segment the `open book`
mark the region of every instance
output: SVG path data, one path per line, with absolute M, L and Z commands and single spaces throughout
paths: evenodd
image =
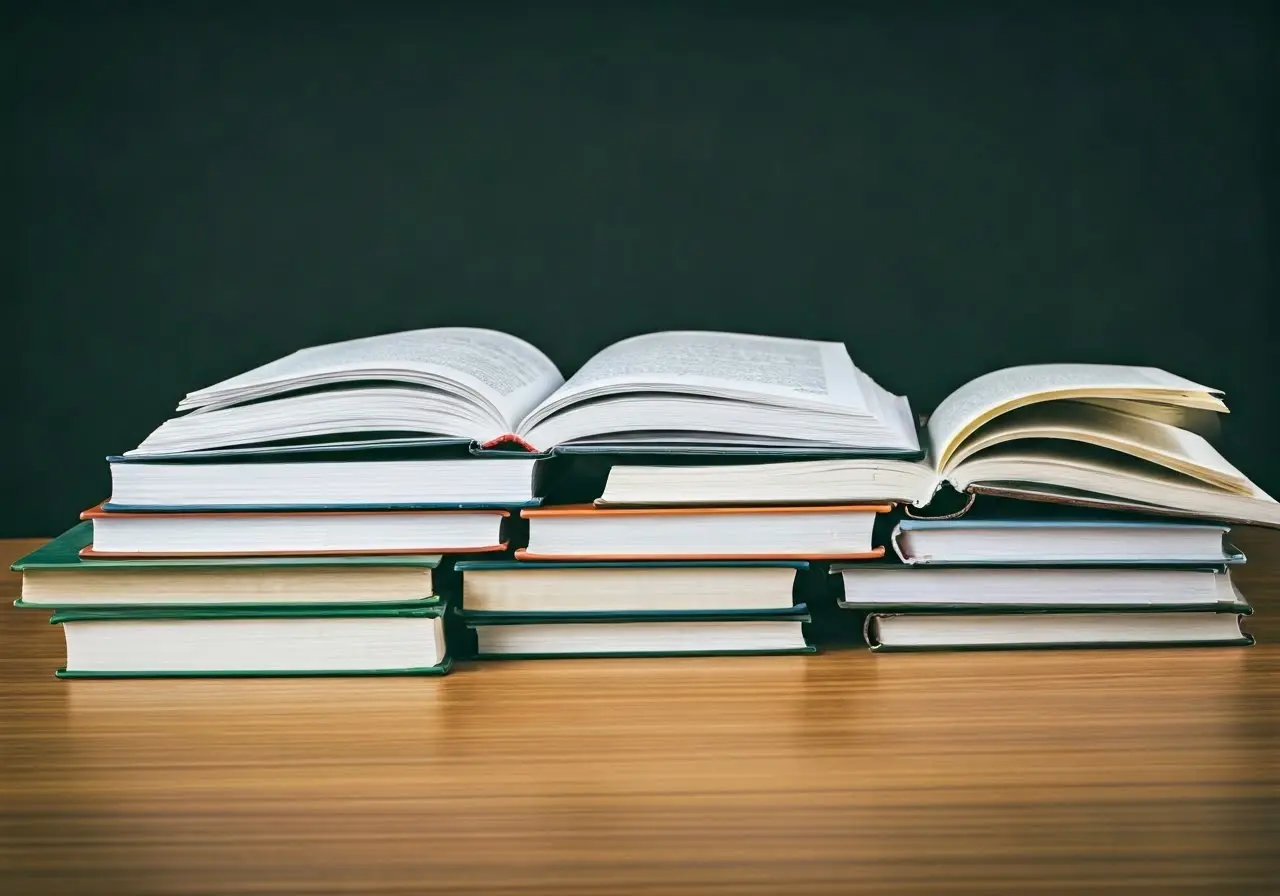
M 486 448 L 509 443 L 543 452 L 565 443 L 596 440 L 675 445 L 846 448 L 919 455 L 916 427 L 907 401 L 884 390 L 854 366 L 843 344 L 717 332 L 662 332 L 622 340 L 596 354 L 566 382 L 554 364 L 534 346 L 506 333 L 472 328 L 436 328 L 383 335 L 305 349 L 186 396 L 178 406 L 179 415 L 160 426 L 129 455 L 155 456 L 250 445 L 294 443 L 316 439 L 416 435 L 470 440 Z
M 926 506 L 945 483 L 959 491 L 1100 507 L 1166 513 L 1280 526 L 1280 505 L 1232 465 L 1200 433 L 1212 432 L 1214 415 L 1228 411 L 1219 392 L 1161 370 L 1111 365 L 1049 364 L 1012 368 L 987 374 L 960 387 L 939 405 L 925 427 L 928 455 L 922 463 L 880 458 L 852 458 L 773 464 L 661 467 L 614 466 L 599 505 L 739 504 L 872 501 L 891 500 Z

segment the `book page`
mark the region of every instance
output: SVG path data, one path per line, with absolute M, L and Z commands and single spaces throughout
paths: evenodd
M 187 396 L 179 409 L 206 406 L 227 397 L 245 400 L 312 385 L 371 379 L 399 379 L 423 385 L 444 385 L 456 383 L 490 401 L 511 424 L 563 383 L 558 369 L 541 351 L 521 339 L 502 332 L 476 328 L 435 328 L 387 334 L 307 348 Z
M 1223 412 L 1227 410 L 1215 390 L 1155 368 L 1090 364 L 1042 364 L 1008 368 L 983 375 L 963 385 L 948 396 L 930 416 L 927 427 L 937 466 L 942 468 L 961 441 L 981 425 L 1000 413 L 1032 402 L 1063 398 L 1111 398 L 1153 402 Z
M 1165 467 L 1227 490 L 1247 491 L 1248 479 L 1200 435 L 1159 421 L 1087 403 L 1066 400 L 1030 405 L 1001 415 L 963 441 L 952 454 L 944 471 L 947 476 L 973 456 L 997 445 L 1024 439 L 1049 439 L 1055 453 L 1072 451 L 1070 442 L 1082 443 L 1121 452 Z
M 680 331 L 654 333 L 623 340 L 597 353 L 552 396 L 552 402 L 615 386 L 640 386 L 659 389 L 665 386 L 682 392 L 692 385 L 705 395 L 749 393 L 807 404 L 837 405 L 867 411 L 868 403 L 861 380 L 843 344 L 722 332 Z

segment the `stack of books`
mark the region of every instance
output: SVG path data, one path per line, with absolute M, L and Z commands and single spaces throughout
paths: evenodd
M 25 572 L 22 605 L 56 609 L 68 635 L 68 675 L 445 671 L 448 667 L 441 597 L 463 573 L 458 613 L 484 656 L 801 651 L 811 595 L 802 583 L 834 569 L 875 648 L 1247 641 L 1237 622 L 1248 606 L 1230 583 L 1224 523 L 1280 524 L 1280 507 L 1211 445 L 1224 404 L 1215 390 L 1152 368 L 1075 364 L 1034 365 L 989 373 L 957 389 L 921 425 L 908 404 L 855 367 L 843 344 L 715 332 L 656 332 L 606 346 L 567 380 L 543 352 L 512 335 L 474 328 L 438 328 L 377 336 L 305 349 L 187 395 L 173 416 L 123 456 L 110 458 L 112 495 L 71 531 L 16 565 Z M 991 514 L 1001 496 L 1023 509 L 1044 502 L 1087 509 L 1090 514 L 1043 525 L 1022 512 Z M 979 537 L 984 550 L 915 554 L 922 539 Z M 935 520 L 902 523 L 893 539 L 901 560 L 883 556 L 893 508 Z M 1162 513 L 1192 525 L 1153 525 Z M 603 483 L 579 474 L 603 470 Z
M 843 584 L 841 607 L 865 614 L 864 637 L 873 650 L 907 650 L 1046 647 L 1244 645 L 1252 642 L 1241 630 L 1239 619 L 1252 611 L 1231 580 L 1229 566 L 1244 562 L 1244 556 L 1223 541 L 1229 529 L 1221 525 L 1099 518 L 1055 519 L 1014 518 L 937 521 L 904 521 L 895 528 L 892 541 L 902 563 L 871 568 L 833 567 Z
M 844 590 L 839 606 L 864 614 L 863 630 L 868 644 L 876 650 L 1023 647 L 1248 644 L 1239 619 L 1251 610 L 1230 579 L 1228 566 L 1245 559 L 1224 543 L 1228 522 L 1280 526 L 1280 506 L 1225 459 L 1212 444 L 1225 403 L 1216 391 L 1160 370 L 1117 366 L 1049 364 L 1007 369 L 980 377 L 951 394 L 931 415 L 921 434 L 927 458 L 911 462 L 889 457 L 835 458 L 797 463 L 704 467 L 613 466 L 600 500 L 605 506 L 660 506 L 690 501 L 884 500 L 939 519 L 906 519 L 892 533 L 897 562 L 832 566 Z M 1055 515 L 1039 508 L 1055 505 L 1066 510 Z
M 804 589 L 811 563 L 875 559 L 885 552 L 872 538 L 877 515 L 892 510 L 890 503 L 803 501 L 786 505 L 675 501 L 661 507 L 610 507 L 601 502 L 525 508 L 519 514 L 527 524 L 527 544 L 509 560 L 471 560 L 457 563 L 463 581 L 460 616 L 474 633 L 479 658 L 811 652 L 803 627 L 810 620 Z M 665 467 L 701 458 L 727 462 L 746 457 L 778 459 L 791 455 L 862 455 L 869 451 L 907 457 L 920 453 L 908 406 L 857 370 L 842 345 L 730 334 L 653 334 L 649 353 L 631 362 L 646 378 L 630 388 L 655 394 L 648 400 L 669 405 L 662 417 L 625 419 L 625 429 L 554 447 L 559 459 L 622 457 Z M 609 361 L 616 345 L 588 363 L 584 372 L 601 365 L 619 372 L 625 365 Z
M 423 554 L 388 555 L 252 556 L 210 552 L 111 552 L 108 560 L 93 548 L 98 517 L 85 521 L 14 564 L 24 576 L 18 606 L 54 610 L 52 621 L 63 626 L 68 657 L 59 677 L 85 678 L 367 674 L 444 674 L 451 666 L 442 624 L 446 603 L 433 592 L 433 573 L 441 557 Z

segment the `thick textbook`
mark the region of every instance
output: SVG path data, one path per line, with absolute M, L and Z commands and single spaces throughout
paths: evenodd
M 105 509 L 122 511 L 171 510 L 276 511 L 313 510 L 463 509 L 536 505 L 538 456 L 505 451 L 480 451 L 463 444 L 422 438 L 374 439 L 357 441 L 267 446 L 248 446 L 173 454 L 107 457 L 113 486 Z
M 695 446 L 809 448 L 919 455 L 916 423 L 906 400 L 887 392 L 854 366 L 843 344 L 720 332 L 661 332 L 626 339 L 598 352 L 567 381 L 544 353 L 517 337 L 483 328 L 437 328 L 377 336 L 305 349 L 188 395 L 177 405 L 180 415 L 164 423 L 126 456 L 155 456 L 255 444 L 296 442 L 304 439 L 423 435 L 543 451 L 567 444 Z
M 796 589 L 800 574 L 810 568 L 806 561 L 689 561 L 539 562 L 466 560 L 456 562 L 454 569 L 462 574 L 462 613 L 466 618 L 498 613 L 582 614 L 612 612 L 649 613 L 755 611 L 788 611 L 801 601 Z
M 603 509 L 588 505 L 524 509 L 520 515 L 529 521 L 528 547 L 514 552 L 518 560 L 725 559 L 874 559 L 884 555 L 884 547 L 872 545 L 875 516 L 892 510 L 892 504 L 806 507 L 621 509 Z
M 433 572 L 441 560 L 439 555 L 368 556 L 97 559 L 80 555 L 92 539 L 92 523 L 83 522 L 15 562 L 11 568 L 22 573 L 22 591 L 17 606 L 49 608 L 75 607 L 116 608 L 164 605 L 233 607 L 243 605 L 390 603 L 433 600 Z
M 864 622 L 864 638 L 873 651 L 967 650 L 1221 646 L 1249 646 L 1254 640 L 1240 629 L 1240 619 L 1251 612 L 1246 605 L 1237 612 L 1118 612 L 1096 613 L 1053 612 L 988 614 L 870 614 Z
M 241 610 L 153 608 L 139 611 L 68 610 L 55 613 L 50 622 L 62 625 L 67 645 L 67 665 L 56 674 L 69 678 L 273 676 L 443 674 L 451 667 L 443 626 L 444 602 L 427 606 L 328 608 L 267 607 Z
M 880 458 L 830 458 L 791 463 L 648 467 L 615 465 L 598 503 L 604 506 L 834 502 L 889 500 L 924 507 L 945 484 L 966 492 L 1110 509 L 1122 509 L 1280 526 L 1280 505 L 1225 459 L 1209 441 L 1226 406 L 1217 391 L 1158 369 L 1095 364 L 1045 364 L 1011 368 L 983 375 L 954 391 L 930 414 L 922 439 L 929 456 L 923 461 Z
M 948 520 L 902 520 L 893 528 L 890 541 L 896 555 L 907 565 L 1100 565 L 1202 566 L 1245 562 L 1243 554 L 1224 542 L 1230 529 L 1223 525 L 1129 519 L 1102 518 L 1097 516 L 1060 519 L 971 518 Z
M 1089 609 L 1128 610 L 1175 609 L 1225 610 L 1246 605 L 1225 566 L 1197 568 L 1101 567 L 1092 568 L 1003 566 L 995 567 L 906 566 L 891 564 L 833 566 L 831 573 L 841 579 L 843 594 L 839 607 L 857 610 L 918 610 L 1037 611 Z
M 82 519 L 93 522 L 92 544 L 81 551 L 82 556 L 103 558 L 160 557 L 388 555 L 421 554 L 455 554 L 502 551 L 508 546 L 501 529 L 510 512 L 504 509 L 409 511 L 321 511 L 244 513 L 234 512 L 111 512 L 97 506 L 82 513 Z

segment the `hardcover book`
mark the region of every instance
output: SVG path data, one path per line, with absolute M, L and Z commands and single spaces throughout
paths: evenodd
M 67 644 L 67 663 L 57 676 L 69 678 L 302 676 L 329 675 L 441 675 L 450 670 L 443 625 L 443 601 L 430 606 L 338 608 L 269 607 L 235 610 L 152 608 L 144 611 L 66 610 L 55 613 L 50 621 L 63 626 Z
M 109 558 L 160 557 L 385 555 L 458 554 L 503 551 L 508 546 L 501 529 L 510 512 L 500 509 L 357 512 L 308 511 L 295 513 L 173 512 L 111 512 L 96 506 L 80 516 L 93 524 L 92 544 L 81 551 L 83 557 Z
M 1224 566 L 1197 568 L 1111 567 L 1107 568 L 1039 567 L 971 567 L 967 568 L 878 564 L 832 568 L 832 575 L 840 577 L 843 589 L 840 608 L 867 611 L 891 610 L 936 612 L 944 610 L 1009 611 L 1126 610 L 1234 610 L 1245 603 Z
M 715 612 L 745 610 L 788 611 L 801 602 L 796 591 L 800 575 L 810 567 L 805 561 L 694 561 L 538 562 L 465 560 L 455 563 L 455 570 L 462 574 L 462 611 L 468 618 L 490 613 L 555 614 L 615 612 Z
M 1106 518 L 1095 516 L 1070 519 L 1008 519 L 902 520 L 892 530 L 891 543 L 897 556 L 907 565 L 1103 565 L 1199 566 L 1244 563 L 1244 555 L 1223 541 L 1229 530 L 1226 526 L 1176 522 Z
M 1246 605 L 1230 612 L 1049 612 L 986 614 L 869 614 L 864 623 L 864 637 L 873 651 L 959 650 L 1221 646 L 1249 646 L 1254 640 L 1240 629 L 1240 618 L 1252 612 Z
M 871 543 L 876 515 L 893 509 L 891 504 L 812 507 L 603 509 L 587 505 L 522 510 L 520 515 L 529 521 L 529 546 L 514 553 L 521 560 L 716 559 L 871 559 L 883 556 L 884 548 Z
M 665 656 L 814 653 L 803 636 L 803 626 L 810 618 L 804 605 L 781 611 L 749 611 L 714 613 L 579 614 L 572 619 L 534 615 L 492 614 L 467 618 L 467 625 L 476 633 L 478 658 L 557 658 L 603 656 Z
M 49 608 L 72 607 L 131 607 L 165 605 L 231 607 L 245 605 L 388 603 L 434 600 L 433 572 L 440 562 L 440 555 L 191 558 L 101 559 L 80 555 L 92 540 L 92 524 L 83 522 L 15 562 L 11 568 L 22 573 L 22 592 L 16 606 Z

